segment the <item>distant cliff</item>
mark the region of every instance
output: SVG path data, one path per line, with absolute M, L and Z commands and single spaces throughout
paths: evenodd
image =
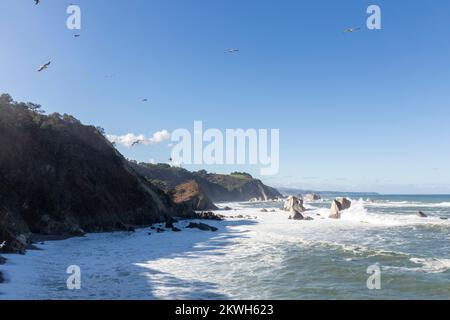
M 260 180 L 254 179 L 251 175 L 244 173 L 234 173 L 227 175 L 208 173 L 204 170 L 196 172 L 191 172 L 179 167 L 172 167 L 166 164 L 148 164 L 140 163 L 141 164 L 131 163 L 132 167 L 151 182 L 156 184 L 168 192 L 173 189 L 176 189 L 178 185 L 186 183 L 194 180 L 200 191 L 211 200 L 215 202 L 234 201 L 248 201 L 252 199 L 256 199 L 267 200 L 281 197 L 281 194 L 275 189 L 264 185 Z
M 83 125 L 76 119 L 68 115 L 53 114 L 46 116 L 39 113 L 40 105 L 13 102 L 9 95 L 0 95 L 0 243 L 5 239 L 6 245 L 0 252 L 22 252 L 29 243 L 31 233 L 68 236 L 81 235 L 85 232 L 124 230 L 129 225 L 145 225 L 158 221 L 165 215 L 187 215 L 190 211 L 185 207 L 176 205 L 167 194 L 136 173 L 103 135 L 102 129 Z

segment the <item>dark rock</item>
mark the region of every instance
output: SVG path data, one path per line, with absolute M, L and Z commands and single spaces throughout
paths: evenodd
M 221 210 L 228 211 L 234 210 L 233 209 L 227 206 L 225 207 Z
M 181 232 L 181 229 L 177 228 L 178 227 L 173 227 L 172 230 L 174 232 Z
M 268 211 L 268 210 L 264 208 L 260 210 L 260 212 L 265 213 L 269 212 Z
M 165 227 L 166 229 L 170 229 L 174 228 L 174 223 L 177 223 L 178 221 L 170 216 L 168 215 L 166 215 L 165 218 Z
M 418 217 L 423 218 L 427 218 L 428 216 L 424 213 L 421 211 L 420 210 L 417 214 Z
M 448 218 L 446 217 L 440 217 L 441 220 L 448 220 Z
M 157 228 L 157 233 L 161 233 L 165 232 L 165 230 L 161 228 Z
M 214 232 L 218 230 L 216 227 L 210 226 L 206 224 L 202 223 L 191 223 L 185 228 L 191 228 L 189 229 L 196 228 L 203 231 L 210 231 Z
M 224 216 L 220 215 L 216 215 L 215 213 L 208 211 L 210 212 L 202 212 L 198 214 L 198 219 L 209 220 L 213 220 L 220 221 L 224 219 Z
M 117 222 L 119 223 L 116 223 L 116 229 L 122 231 L 131 232 L 135 232 L 135 228 L 132 226 L 125 224 L 121 222 Z
M 290 216 L 289 215 L 289 219 L 296 220 L 303 220 L 305 219 L 303 215 L 299 212 L 292 212 Z

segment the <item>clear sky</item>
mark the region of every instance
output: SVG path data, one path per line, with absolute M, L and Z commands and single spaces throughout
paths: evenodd
M 280 173 L 276 176 L 262 178 L 269 185 L 345 191 L 376 191 L 384 193 L 450 193 L 450 2 L 446 1 L 278 0 L 80 0 L 76 1 L 44 0 L 36 7 L 33 0 L 0 0 L 0 92 L 10 93 L 16 100 L 40 103 L 47 112 L 71 113 L 85 124 L 101 125 L 110 134 L 123 135 L 128 133 L 152 135 L 157 130 L 193 129 L 194 120 L 202 120 L 206 128 L 280 128 Z M 166 162 L 170 156 L 168 141 L 161 144 L 118 149 L 127 157 L 141 161 Z M 66 29 L 66 9 L 69 3 L 79 4 L 82 11 L 82 29 L 76 32 Z M 380 5 L 382 12 L 382 30 L 369 31 L 365 26 L 367 17 L 366 10 L 370 4 Z M 259 168 L 244 166 L 212 166 L 204 169 L 217 172 L 248 171 L 258 177 Z M 51 67 L 40 74 L 35 69 L 50 59 Z M 343 33 L 344 28 L 362 26 L 359 32 Z M 231 47 L 241 51 L 233 55 L 223 53 Z

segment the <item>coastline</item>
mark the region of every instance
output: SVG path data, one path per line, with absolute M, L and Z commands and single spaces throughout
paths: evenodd
M 340 220 L 328 219 L 329 201 L 306 203 L 306 215 L 315 218 L 311 221 L 288 220 L 289 213 L 280 210 L 282 202 L 232 203 L 219 205 L 232 207 L 229 211 L 219 210 L 214 213 L 226 216 L 226 220 L 182 220 L 175 224 L 182 232 L 167 231 L 159 234 L 149 228 L 137 229 L 135 233 L 123 232 L 88 234 L 84 237 L 49 242 L 38 246 L 41 250 L 28 252 L 26 256 L 10 255 L 5 266 L 7 278 L 14 280 L 1 285 L 2 299 L 107 299 L 142 299 L 146 300 L 169 299 L 350 299 L 399 299 L 407 297 L 441 298 L 450 275 L 450 259 L 448 255 L 446 238 L 442 237 L 450 228 L 449 221 L 439 219 L 440 212 L 447 211 L 450 203 L 434 203 L 426 212 L 437 211 L 426 219 L 416 217 L 415 211 L 431 204 L 421 203 L 408 204 L 403 202 L 371 202 L 355 199 L 354 205 Z M 382 264 L 384 291 L 371 291 L 366 288 L 367 266 Z M 66 268 L 70 265 L 79 265 L 82 271 L 82 291 L 69 291 L 66 287 Z M 191 222 L 205 223 L 218 228 L 217 233 L 185 228 Z M 391 214 L 392 210 L 406 210 L 404 214 Z M 414 232 L 406 238 L 404 232 Z M 419 283 L 424 283 L 424 287 L 416 288 Z M 435 288 L 430 292 L 430 282 Z

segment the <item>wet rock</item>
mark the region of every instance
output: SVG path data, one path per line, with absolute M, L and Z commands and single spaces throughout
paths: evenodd
M 174 232 L 181 232 L 181 229 L 177 228 L 178 227 L 173 227 L 172 230 Z
M 135 232 L 135 228 L 132 226 L 121 222 L 117 222 L 116 225 L 116 227 L 118 230 L 130 232 Z
M 303 215 L 299 212 L 292 212 L 290 216 L 289 215 L 289 219 L 294 220 L 303 220 L 305 219 Z
M 210 212 L 202 212 L 198 214 L 198 218 L 200 219 L 207 220 L 213 220 L 220 221 L 224 219 L 224 216 L 215 214 L 215 213 L 208 211 Z
M 420 210 L 417 214 L 418 217 L 423 218 L 427 218 L 428 216 L 424 213 L 421 211 Z
M 165 218 L 165 228 L 167 229 L 171 229 L 175 226 L 173 224 L 178 222 L 177 220 L 170 216 L 166 215 Z
M 203 231 L 210 231 L 214 232 L 218 230 L 216 227 L 210 226 L 206 224 L 202 223 L 191 223 L 185 228 L 189 228 L 191 229 L 196 228 Z
M 337 198 L 332 202 L 332 206 L 331 206 L 329 218 L 334 219 L 340 219 L 341 217 L 341 212 L 350 208 L 351 206 L 351 201 L 346 198 Z
M 165 230 L 161 228 L 157 228 L 156 231 L 157 233 L 161 233 L 165 232 Z
M 233 209 L 227 206 L 222 209 L 225 211 L 229 211 L 233 210 Z
M 260 210 L 260 212 L 265 213 L 269 212 L 268 211 L 268 210 L 264 208 Z
M 448 218 L 446 217 L 440 217 L 441 220 L 448 220 Z

